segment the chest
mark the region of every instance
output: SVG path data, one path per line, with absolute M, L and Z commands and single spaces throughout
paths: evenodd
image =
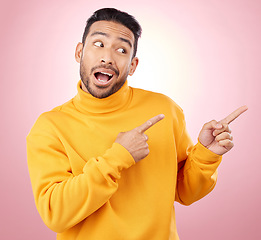
M 70 163 L 73 174 L 76 175 L 81 174 L 84 166 L 89 159 L 103 156 L 107 149 L 109 149 L 115 141 L 119 133 L 129 131 L 139 126 L 148 120 L 150 116 L 135 115 L 131 112 L 123 112 L 125 113 L 114 115 L 110 114 L 101 116 L 92 116 L 84 115 L 78 116 L 72 119 L 63 119 L 63 130 L 58 131 L 59 138 L 63 145 L 66 154 Z M 148 142 L 150 153 L 143 161 L 135 166 L 136 171 L 144 167 L 152 171 L 170 167 L 175 167 L 176 161 L 175 137 L 173 135 L 172 125 L 167 116 L 166 118 L 149 129 L 146 132 L 149 138 Z M 155 112 L 151 113 L 151 117 L 152 117 L 158 114 Z

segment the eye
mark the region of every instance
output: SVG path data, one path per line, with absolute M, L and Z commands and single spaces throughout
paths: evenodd
M 123 54 L 127 53 L 125 49 L 123 48 L 118 48 L 117 51 L 121 53 L 125 53 Z
M 94 41 L 94 45 L 97 47 L 104 47 L 103 43 L 99 41 L 95 42 Z

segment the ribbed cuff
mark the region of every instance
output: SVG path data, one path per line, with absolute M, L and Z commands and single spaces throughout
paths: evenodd
M 130 167 L 135 164 L 135 162 L 132 156 L 127 150 L 127 149 L 122 146 L 121 144 L 117 143 L 113 143 L 112 147 L 106 151 L 106 152 L 103 157 L 109 162 L 107 163 L 113 167 L 118 168 L 119 171 L 123 170 L 121 169 L 126 169 Z
M 222 156 L 217 154 L 213 152 L 208 149 L 198 141 L 198 143 L 194 146 L 193 157 L 195 159 L 199 162 L 203 163 L 204 164 L 209 164 L 219 162 L 222 160 Z

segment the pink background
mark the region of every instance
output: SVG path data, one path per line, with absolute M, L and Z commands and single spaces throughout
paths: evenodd
M 210 0 L 191 0 L 181 1 L 173 0 L 150 1 L 144 0 L 120 1 L 84 1 L 77 0 L 35 1 L 1 0 L 0 5 L 1 89 L 1 129 L 0 154 L 2 170 L 0 177 L 1 190 L 0 205 L 0 239 L 36 239 L 40 240 L 55 239 L 55 234 L 43 224 L 35 207 L 27 167 L 25 138 L 39 114 L 65 102 L 76 94 L 76 84 L 79 79 L 79 67 L 74 58 L 74 50 L 77 43 L 81 38 L 87 17 L 95 10 L 102 7 L 115 7 L 133 14 L 140 22 L 143 27 L 143 35 L 140 41 L 138 54 L 140 61 L 137 71 L 129 81 L 130 85 L 164 93 L 174 99 L 184 110 L 189 131 L 195 143 L 199 131 L 204 123 L 215 118 L 219 120 L 241 105 L 248 105 L 249 110 L 230 125 L 234 135 L 235 148 L 225 156 L 219 170 L 218 184 L 212 193 L 200 201 L 188 207 L 176 204 L 178 230 L 182 240 L 197 239 L 203 240 L 238 239 L 261 239 L 260 223 L 261 219 L 261 196 L 260 189 L 261 177 L 260 173 L 261 163 L 258 152 L 259 144 L 261 110 L 260 106 L 261 30 L 261 2 L 257 0 L 228 0 L 224 1 Z

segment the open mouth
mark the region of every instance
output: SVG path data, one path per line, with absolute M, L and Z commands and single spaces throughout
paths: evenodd
M 94 75 L 98 82 L 102 84 L 106 84 L 107 83 L 112 79 L 113 75 L 113 74 L 108 73 L 104 72 L 96 72 Z

